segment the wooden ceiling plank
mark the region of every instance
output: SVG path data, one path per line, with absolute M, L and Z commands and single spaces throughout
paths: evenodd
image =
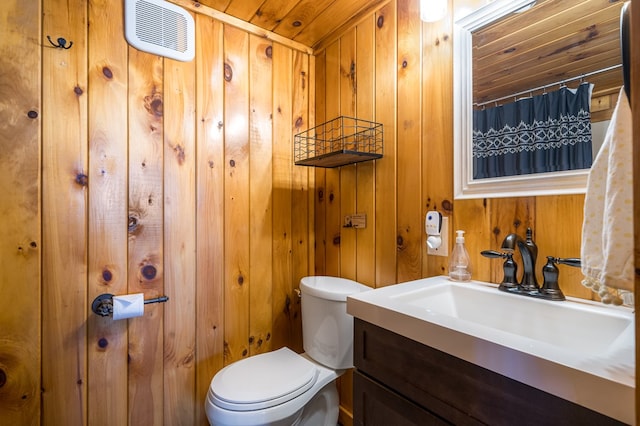
M 554 83 L 558 81 L 569 79 L 592 73 L 608 68 L 619 65 L 619 60 L 615 57 L 607 56 L 603 54 L 603 57 L 592 61 L 577 61 L 569 67 L 565 64 L 561 64 L 555 67 L 544 64 L 533 66 L 528 70 L 525 68 L 518 68 L 517 72 L 505 73 L 499 76 L 494 76 L 484 79 L 479 79 L 474 86 L 475 90 L 484 93 L 485 91 L 490 93 L 502 85 L 515 86 L 515 90 L 512 87 L 511 91 L 529 90 L 531 88 Z
M 238 18 L 248 22 L 255 16 L 260 7 L 264 2 L 264 0 L 233 0 L 228 6 L 224 12 L 230 15 Z
M 256 35 L 296 50 L 309 54 L 313 54 L 313 50 L 308 46 L 296 41 L 286 38 L 274 33 L 230 15 L 224 13 L 200 3 L 195 3 L 191 0 L 171 0 L 171 2 L 195 13 L 200 13 L 215 19 L 226 24 L 230 25 Z
M 611 13 L 614 8 L 580 17 L 572 16 L 565 16 L 563 25 L 556 25 L 554 20 L 551 26 L 543 27 L 539 24 L 535 24 L 525 29 L 515 32 L 509 37 L 503 37 L 497 42 L 482 44 L 476 43 L 476 36 L 474 33 L 474 58 L 483 58 L 502 54 L 507 51 L 513 51 L 528 45 L 541 45 L 555 42 L 571 35 L 582 35 L 586 38 L 592 38 L 597 37 L 599 33 L 608 32 L 612 27 L 619 28 L 619 7 L 617 13 Z
M 528 68 L 531 62 L 541 63 L 554 61 L 558 58 L 564 59 L 568 66 L 573 61 L 599 53 L 606 49 L 616 49 L 619 53 L 619 32 L 617 28 L 613 28 L 606 33 L 602 33 L 596 38 L 589 39 L 583 35 L 573 35 L 567 38 L 557 40 L 550 44 L 516 49 L 512 52 L 497 56 L 493 58 L 484 58 L 476 61 L 474 55 L 473 68 L 480 76 L 492 72 L 497 69 Z
M 315 48 L 326 38 L 332 34 L 341 32 L 355 20 L 359 19 L 365 14 L 381 6 L 386 0 L 354 0 L 347 2 L 337 1 L 333 3 L 321 13 L 293 39 L 303 44 L 308 44 Z
M 293 39 L 310 24 L 313 20 L 330 6 L 336 0 L 302 0 L 280 21 L 273 31 L 285 37 Z M 295 25 L 297 21 L 300 25 Z
M 602 12 L 608 17 L 607 9 L 613 8 L 620 9 L 620 4 L 610 4 L 608 0 L 549 0 L 521 14 L 515 14 L 501 20 L 494 24 L 474 32 L 473 39 L 473 44 L 489 47 L 493 44 L 504 43 L 504 39 L 513 40 L 511 39 L 523 40 L 535 34 L 543 34 L 551 29 L 561 27 L 571 23 L 577 18 L 594 15 Z
M 587 62 L 574 64 L 572 75 L 557 74 L 564 70 L 544 70 L 542 71 L 538 68 L 532 68 L 529 74 L 523 71 L 517 75 L 511 75 L 474 85 L 474 102 L 485 102 L 497 98 L 532 89 L 582 75 L 597 70 L 609 68 L 613 60 L 605 57 L 601 59 L 595 58 L 593 63 Z M 613 88 L 618 89 L 622 84 L 622 78 L 621 69 L 617 68 L 609 71 L 586 77 L 585 80 L 595 84 L 595 90 L 602 92 L 608 92 Z M 576 80 L 570 84 L 576 84 L 580 80 Z M 598 68 L 594 68 L 594 63 L 598 66 Z
M 260 7 L 254 16 L 251 18 L 250 22 L 255 25 L 273 31 L 278 25 L 296 6 L 300 0 L 266 0 Z
M 227 9 L 232 0 L 199 0 L 198 2 L 202 5 L 223 12 Z M 169 0 L 171 1 L 175 3 L 177 3 L 173 0 Z

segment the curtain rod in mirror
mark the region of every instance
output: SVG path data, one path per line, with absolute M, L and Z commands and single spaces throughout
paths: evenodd
M 622 63 L 617 65 L 611 66 L 570 78 L 547 84 L 531 89 L 522 91 L 512 94 L 498 98 L 493 99 L 488 101 L 474 103 L 474 106 L 482 106 L 493 103 L 503 100 L 516 97 L 525 94 L 534 92 L 555 86 L 559 86 L 568 82 L 576 80 L 580 80 L 590 76 L 609 71 L 622 67 Z

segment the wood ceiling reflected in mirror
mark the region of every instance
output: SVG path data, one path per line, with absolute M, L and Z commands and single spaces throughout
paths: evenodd
M 377 9 L 389 0 L 228 0 L 200 0 L 199 3 L 257 26 L 261 28 L 315 49 L 327 37 L 336 32 L 352 18 L 365 14 Z
M 473 32 L 473 70 L 474 74 L 473 103 L 479 104 L 599 70 L 613 67 L 621 63 L 620 46 L 620 12 L 623 0 L 538 0 L 532 8 L 521 13 L 514 13 L 496 23 Z M 622 71 L 620 67 L 584 78 L 594 85 L 593 100 L 611 95 L 616 97 L 622 84 Z M 579 81 L 568 83 L 568 87 L 575 87 Z

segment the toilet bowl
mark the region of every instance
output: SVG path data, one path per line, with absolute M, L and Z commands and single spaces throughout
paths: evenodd
M 299 354 L 286 347 L 271 352 L 253 356 L 233 363 L 220 370 L 212 380 L 205 403 L 205 411 L 210 424 L 217 426 L 246 426 L 269 425 L 279 426 L 304 425 L 313 426 L 337 424 L 339 402 L 335 379 L 353 366 L 353 318 L 346 313 L 346 297 L 351 294 L 371 289 L 351 280 L 333 277 L 304 277 L 300 283 L 302 303 L 303 343 L 305 353 Z

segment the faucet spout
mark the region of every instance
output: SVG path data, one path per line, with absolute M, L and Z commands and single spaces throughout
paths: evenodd
M 526 239 L 524 239 L 517 234 L 513 233 L 507 235 L 503 241 L 501 249 L 507 252 L 513 252 L 517 246 L 522 257 L 523 267 L 523 276 L 521 281 L 519 284 L 522 290 L 527 291 L 538 291 L 540 287 L 539 287 L 535 273 L 535 266 L 537 255 L 537 246 L 533 241 L 531 228 L 527 229 Z

